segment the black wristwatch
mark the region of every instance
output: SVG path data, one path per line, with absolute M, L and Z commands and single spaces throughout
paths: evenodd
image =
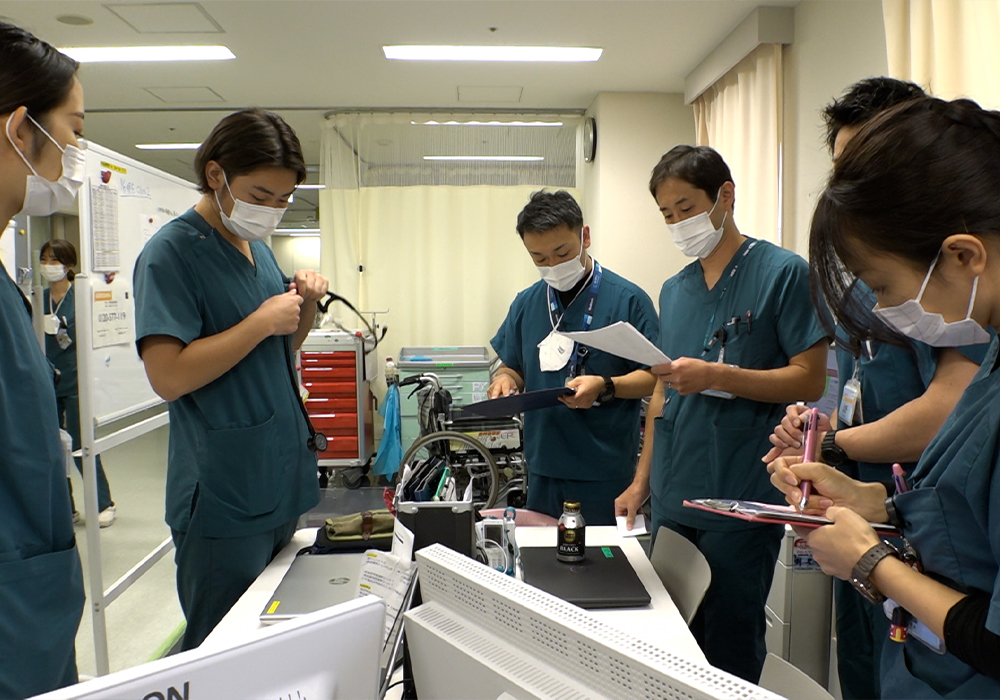
M 612 378 L 608 376 L 603 376 L 604 384 L 604 388 L 598 397 L 598 403 L 603 404 L 609 402 L 615 397 L 615 386 Z
M 826 432 L 821 444 L 820 457 L 822 462 L 833 467 L 839 467 L 850 460 L 847 454 L 842 448 L 835 444 L 835 437 L 838 430 L 831 430 Z
M 880 541 L 879 543 L 871 547 L 859 560 L 852 569 L 851 578 L 851 584 L 864 598 L 873 604 L 881 604 L 886 598 L 869 579 L 870 574 L 878 563 L 888 556 L 893 556 L 902 561 L 901 553 L 891 544 L 885 541 Z

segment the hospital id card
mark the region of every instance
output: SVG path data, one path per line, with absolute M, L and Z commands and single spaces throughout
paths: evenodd
M 861 385 L 857 377 L 853 377 L 845 383 L 841 401 L 838 410 L 838 418 L 845 425 L 849 427 L 853 425 L 857 404 L 861 395 Z

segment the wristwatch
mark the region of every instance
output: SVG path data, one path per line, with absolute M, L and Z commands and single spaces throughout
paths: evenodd
M 836 430 L 831 430 L 826 432 L 821 444 L 820 455 L 822 462 L 833 467 L 839 467 L 850 460 L 847 454 L 842 448 L 835 444 L 835 437 L 838 431 Z
M 598 403 L 603 404 L 609 402 L 615 397 L 615 386 L 613 380 L 608 376 L 603 376 L 604 384 L 604 388 L 598 397 Z
M 888 556 L 893 556 L 902 561 L 901 553 L 891 544 L 885 541 L 880 541 L 879 543 L 871 547 L 859 560 L 852 569 L 851 578 L 851 584 L 865 599 L 874 604 L 881 604 L 886 598 L 869 579 L 870 574 L 878 563 Z

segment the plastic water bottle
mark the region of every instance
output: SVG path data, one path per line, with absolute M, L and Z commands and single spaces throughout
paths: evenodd
M 391 386 L 394 384 L 398 384 L 399 378 L 398 370 L 394 362 L 392 357 L 387 357 L 385 367 L 385 378 L 387 386 Z

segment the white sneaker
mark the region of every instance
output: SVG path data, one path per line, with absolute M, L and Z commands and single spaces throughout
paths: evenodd
M 99 517 L 99 524 L 100 528 L 105 528 L 111 526 L 114 522 L 116 518 L 116 506 L 113 505 L 100 512 Z

